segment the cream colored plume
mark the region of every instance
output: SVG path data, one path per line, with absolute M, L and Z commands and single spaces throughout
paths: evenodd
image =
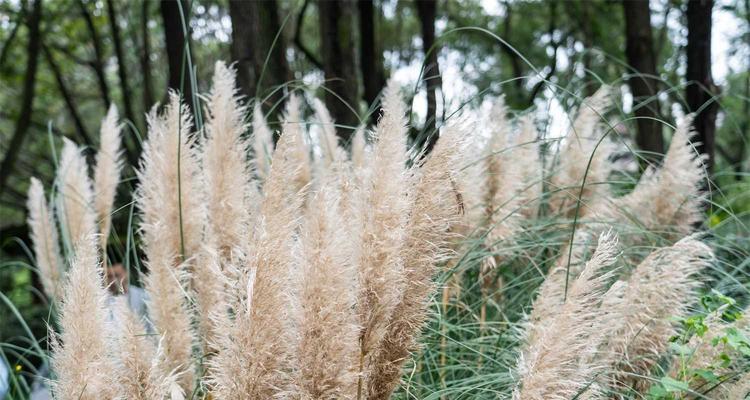
M 246 110 L 240 103 L 235 85 L 235 72 L 220 62 L 216 62 L 212 88 L 207 109 L 206 139 L 202 149 L 202 164 L 205 183 L 207 211 L 207 223 L 206 236 L 213 240 L 223 261 L 231 258 L 231 252 L 243 242 L 248 235 L 250 215 L 246 206 L 246 198 L 249 192 L 256 189 L 249 179 L 248 166 L 246 162 L 248 147 L 242 136 L 247 127 L 244 121 Z
M 148 115 L 149 135 L 144 147 L 140 168 L 138 172 L 139 184 L 136 201 L 141 213 L 143 237 L 147 256 L 150 249 L 157 246 L 166 248 L 174 260 L 164 267 L 172 267 L 189 258 L 197 252 L 202 243 L 205 218 L 204 186 L 200 179 L 200 171 L 195 146 L 191 120 L 186 106 L 181 104 L 177 93 L 170 93 L 170 101 L 162 115 L 156 115 L 156 108 Z
M 512 238 L 520 228 L 520 215 L 521 198 L 519 194 L 523 187 L 523 180 L 519 166 L 520 162 L 509 153 L 511 149 L 511 126 L 507 115 L 508 111 L 503 97 L 500 97 L 494 105 L 490 115 L 491 134 L 485 157 L 486 184 L 483 196 L 486 210 L 486 243 L 488 248 L 493 251 L 497 250 L 498 245 Z M 493 259 L 486 266 L 495 266 L 494 255 Z
M 569 217 L 573 216 L 580 200 L 579 217 L 587 214 L 596 202 L 603 201 L 609 194 L 607 182 L 611 169 L 610 158 L 613 148 L 610 142 L 602 138 L 603 131 L 602 127 L 604 119 L 603 115 L 611 107 L 610 88 L 604 85 L 592 96 L 583 100 L 571 130 L 562 142 L 557 165 L 552 167 L 553 171 L 550 180 L 550 187 L 551 195 L 549 201 L 550 210 L 555 213 L 562 213 Z
M 149 317 L 160 341 L 163 354 L 154 367 L 154 373 L 160 376 L 168 376 L 172 374 L 176 374 L 179 385 L 185 393 L 192 393 L 194 385 L 195 367 L 191 352 L 196 339 L 191 328 L 191 315 L 188 308 L 185 285 L 190 278 L 183 264 L 174 265 L 174 255 L 164 246 L 155 246 L 147 249 L 148 261 L 145 263 L 150 272 L 144 279 L 144 286 L 147 296 L 147 303 Z
M 282 124 L 283 135 L 291 135 L 295 136 L 294 143 L 295 147 L 291 156 L 294 160 L 293 168 L 297 170 L 296 177 L 293 186 L 294 191 L 298 192 L 305 188 L 312 180 L 312 176 L 309 145 L 305 139 L 304 126 L 300 112 L 300 100 L 297 95 L 291 94 L 287 102 L 286 110 Z
M 702 205 L 706 197 L 701 191 L 706 177 L 703 162 L 703 157 L 699 155 L 690 139 L 692 135 L 692 116 L 687 116 L 677 127 L 662 165 L 658 170 L 650 169 L 646 171 L 636 187 L 631 193 L 615 200 L 611 208 L 604 215 L 610 214 L 623 223 L 629 223 L 662 234 L 671 240 L 675 240 L 693 231 L 695 226 L 703 219 Z
M 359 127 L 355 132 L 352 140 L 351 161 L 354 167 L 358 169 L 363 168 L 367 163 L 367 144 L 365 136 L 366 127 Z
M 57 210 L 64 234 L 72 248 L 75 251 L 79 244 L 93 234 L 97 232 L 93 202 L 92 184 L 88 174 L 88 166 L 80 148 L 73 142 L 64 137 L 64 144 L 57 172 L 57 181 L 59 196 L 59 201 L 57 205 Z
M 190 280 L 185 261 L 196 255 L 202 244 L 205 219 L 203 188 L 187 108 L 179 103 L 179 96 L 173 93 L 163 115 L 157 115 L 155 110 L 148 115 L 149 135 L 144 147 L 141 165 L 138 174 L 140 183 L 136 198 L 142 220 L 141 226 L 145 252 L 150 273 L 145 279 L 145 289 L 149 299 L 147 303 L 149 315 L 162 342 L 164 357 L 158 365 L 161 376 L 167 376 L 174 371 L 179 377 L 179 384 L 186 393 L 192 393 L 194 382 L 194 370 L 192 350 L 195 340 L 191 328 L 191 316 L 187 307 L 186 290 L 183 286 Z
M 256 101 L 253 111 L 253 138 L 252 142 L 255 167 L 255 171 L 260 180 L 264 180 L 267 176 L 270 167 L 271 159 L 274 150 L 273 133 L 267 124 L 260 103 Z
M 335 181 L 327 180 L 308 208 L 306 219 L 301 235 L 302 249 L 302 283 L 300 295 L 301 306 L 300 339 L 296 355 L 298 365 L 294 383 L 300 399 L 355 399 L 357 391 L 357 370 L 359 351 L 359 330 L 357 317 L 354 313 L 356 286 L 356 273 L 353 257 L 352 241 L 348 240 L 344 217 L 339 211 L 339 200 Z
M 128 399 L 137 400 L 173 400 L 171 394 L 172 384 L 175 380 L 175 376 L 171 374 L 166 376 L 162 375 L 158 366 L 163 356 L 161 349 L 155 345 L 145 328 L 144 324 L 129 307 L 125 298 L 122 296 L 112 299 L 113 305 L 112 310 L 114 323 L 116 331 L 116 349 L 114 356 L 117 368 L 116 377 L 121 389 Z
M 324 103 L 317 98 L 313 100 L 313 107 L 319 121 L 321 134 L 320 143 L 322 153 L 325 166 L 329 166 L 336 161 L 341 160 L 345 153 L 343 149 L 339 145 L 338 137 L 336 131 L 335 123 Z
M 530 338 L 519 360 L 520 387 L 516 389 L 513 398 L 527 400 L 570 399 L 588 391 L 596 390 L 596 385 L 591 385 L 605 366 L 598 363 L 595 354 L 597 347 L 607 336 L 606 322 L 602 320 L 599 305 L 607 294 L 607 287 L 613 276 L 608 270 L 617 257 L 617 238 L 611 233 L 604 233 L 599 239 L 597 249 L 576 280 L 572 282 L 566 300 L 558 309 L 556 314 L 538 323 L 544 325 L 537 329 L 538 334 Z
M 383 115 L 376 128 L 373 159 L 371 168 L 363 190 L 364 201 L 363 205 L 362 248 L 359 263 L 359 291 L 356 308 L 362 328 L 360 339 L 360 353 L 364 359 L 372 358 L 381 342 L 387 333 L 390 317 L 402 297 L 404 281 L 404 263 L 402 249 L 406 239 L 406 225 L 409 207 L 408 196 L 412 181 L 407 167 L 405 106 L 400 96 L 395 82 L 391 81 L 385 90 L 383 101 Z M 361 379 L 365 382 L 372 380 L 370 368 Z M 365 365 L 371 365 L 372 361 L 366 361 Z
M 371 366 L 367 399 L 388 399 L 399 382 L 402 366 L 408 359 L 411 352 L 417 349 L 417 339 L 428 317 L 430 296 L 436 291 L 433 279 L 439 263 L 447 259 L 452 241 L 451 231 L 460 220 L 463 209 L 461 195 L 454 184 L 460 168 L 460 161 L 463 156 L 465 131 L 457 126 L 448 126 L 443 131 L 433 150 L 416 174 L 416 183 L 413 196 L 410 200 L 410 215 L 407 225 L 406 242 L 402 250 L 405 286 L 400 299 L 393 311 L 385 336 L 377 350 Z
M 632 387 L 644 391 L 652 382 L 647 376 L 668 346 L 670 338 L 678 333 L 673 319 L 687 315 L 688 307 L 698 285 L 697 274 L 707 266 L 713 255 L 709 247 L 693 237 L 688 237 L 677 242 L 674 246 L 659 249 L 648 256 L 635 270 L 628 280 L 627 285 L 618 309 L 614 310 L 619 326 L 605 347 L 614 354 L 615 386 Z
M 29 233 L 33 246 L 36 267 L 46 294 L 51 301 L 59 301 L 63 295 L 62 291 L 64 266 L 59 247 L 58 234 L 53 215 L 48 207 L 42 184 L 38 179 L 32 177 L 29 188 L 27 201 Z
M 102 284 L 103 279 L 97 255 L 96 237 L 90 234 L 79 241 L 64 288 L 59 317 L 60 334 L 52 337 L 52 367 L 57 379 L 51 382 L 51 387 L 54 398 L 62 400 L 103 400 L 118 399 L 123 395 L 118 384 L 118 375 L 115 363 L 110 353 L 114 350 L 113 333 L 109 312 L 106 307 L 106 292 Z
M 543 165 L 542 162 L 537 129 L 535 125 L 532 112 L 520 118 L 518 130 L 518 134 L 514 136 L 512 144 L 513 148 L 510 154 L 511 161 L 517 165 L 517 171 L 522 183 L 519 193 L 519 202 L 522 207 L 520 211 L 525 219 L 531 219 L 537 216 L 540 204 L 542 200 Z
M 103 254 L 106 254 L 106 247 L 110 231 L 114 203 L 117 187 L 119 183 L 122 167 L 121 132 L 121 127 L 118 123 L 118 114 L 116 106 L 111 105 L 105 118 L 102 122 L 100 130 L 100 147 L 96 157 L 96 165 L 94 171 L 94 206 L 99 227 L 100 240 L 99 241 Z
M 292 384 L 291 367 L 299 336 L 294 325 L 297 307 L 290 294 L 298 292 L 292 280 L 297 274 L 299 256 L 294 252 L 294 234 L 297 228 L 303 193 L 298 191 L 301 171 L 297 154 L 301 137 L 292 124 L 287 124 L 273 155 L 270 171 L 265 183 L 258 225 L 252 236 L 247 256 L 238 270 L 238 279 L 234 291 L 248 295 L 240 297 L 232 319 L 216 319 L 224 322 L 224 326 L 219 326 L 215 347 L 218 351 L 209 362 L 210 375 L 208 380 L 217 398 L 226 399 L 271 398 L 289 390 Z

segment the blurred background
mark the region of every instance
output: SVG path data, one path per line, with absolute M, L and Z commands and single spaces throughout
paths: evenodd
M 514 112 L 533 112 L 546 138 L 561 138 L 568 130 L 572 110 L 604 83 L 613 87 L 617 106 L 615 132 L 627 150 L 618 161 L 626 171 L 637 173 L 650 163 L 657 163 L 669 142 L 674 122 L 689 112 L 697 112 L 695 128 L 713 178 L 712 205 L 706 216 L 713 227 L 729 217 L 744 222 L 750 209 L 748 140 L 750 125 L 750 0 L 558 1 L 471 0 L 405 1 L 319 1 L 315 0 L 241 1 L 1 0 L 0 5 L 0 287 L 0 344 L 27 348 L 27 329 L 37 337 L 45 337 L 48 308 L 29 262 L 25 198 L 30 176 L 37 176 L 50 188 L 62 136 L 96 148 L 99 124 L 110 104 L 116 105 L 127 124 L 124 130 L 127 166 L 114 222 L 113 258 L 138 257 L 129 228 L 134 212 L 129 194 L 145 131 L 145 113 L 166 98 L 169 88 L 183 92 L 196 120 L 201 121 L 202 94 L 207 91 L 216 60 L 236 63 L 241 94 L 260 100 L 272 126 L 276 124 L 286 95 L 295 89 L 324 99 L 345 142 L 357 126 L 376 122 L 377 98 L 389 78 L 402 84 L 411 106 L 412 140 L 417 146 L 429 146 L 442 124 L 459 113 L 469 120 L 482 118 L 501 94 Z M 733 232 L 747 243 L 747 231 L 740 222 Z M 22 315 L 29 325 L 21 324 L 9 311 Z

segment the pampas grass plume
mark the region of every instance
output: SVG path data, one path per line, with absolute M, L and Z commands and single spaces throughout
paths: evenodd
M 110 231 L 113 208 L 117 186 L 119 182 L 122 168 L 121 128 L 118 124 L 118 118 L 117 107 L 111 105 L 100 129 L 100 148 L 96 156 L 96 165 L 94 171 L 94 207 L 99 226 L 100 242 L 100 247 L 106 255 L 106 247 Z
M 62 276 L 64 265 L 60 253 L 57 229 L 55 225 L 54 217 L 49 208 L 44 193 L 44 189 L 41 182 L 35 178 L 31 178 L 28 194 L 27 206 L 28 210 L 28 221 L 30 236 L 33 243 L 34 254 L 36 263 L 44 290 L 50 300 L 59 301 L 63 296 L 62 285 Z
M 73 142 L 64 137 L 64 144 L 57 173 L 58 190 L 60 197 L 57 210 L 63 227 L 63 231 L 67 236 L 68 242 L 74 250 L 91 235 L 97 233 L 96 218 L 93 206 L 93 195 L 92 184 L 88 174 L 88 166 L 80 148 Z

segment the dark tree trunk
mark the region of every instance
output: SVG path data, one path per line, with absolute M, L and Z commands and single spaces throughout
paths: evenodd
M 85 22 L 91 38 L 94 51 L 94 59 L 91 65 L 95 73 L 105 107 L 109 107 L 111 100 L 109 87 L 104 70 L 104 60 L 105 58 L 101 44 L 101 38 L 97 30 L 92 17 L 86 5 L 83 0 L 79 0 L 78 4 L 83 18 Z
M 687 67 L 686 78 L 687 82 L 686 95 L 689 111 L 695 113 L 694 126 L 697 132 L 698 150 L 707 156 L 706 166 L 709 172 L 713 171 L 715 143 L 716 117 L 718 109 L 717 103 L 711 99 L 719 91 L 712 80 L 711 57 L 712 0 L 690 0 L 687 6 L 687 18 L 688 36 L 686 52 L 687 56 Z
M 150 44 L 148 23 L 149 21 L 149 5 L 152 3 L 148 1 L 143 1 L 141 5 L 141 23 L 142 49 L 142 53 L 140 58 L 143 77 L 143 99 L 144 111 L 150 110 L 154 103 L 153 86 L 151 72 L 150 60 L 151 48 Z
M 20 115 L 16 122 L 14 132 L 8 145 L 5 156 L 0 164 L 0 193 L 2 193 L 6 186 L 9 178 L 21 149 L 23 142 L 31 122 L 32 113 L 38 63 L 38 57 L 41 47 L 41 42 L 40 27 L 42 16 L 42 0 L 34 0 L 31 12 L 27 20 L 27 24 L 29 28 L 28 43 L 26 52 L 27 56 L 27 64 L 25 70 L 24 82 L 21 100 L 21 106 Z
M 131 101 L 131 94 L 128 85 L 128 81 L 126 67 L 126 62 L 123 51 L 123 47 L 121 42 L 119 26 L 117 22 L 117 13 L 114 5 L 113 0 L 107 0 L 106 3 L 109 16 L 109 21 L 116 57 L 118 64 L 118 74 L 120 83 L 120 87 L 122 94 L 124 107 L 125 117 L 135 124 L 135 122 Z
M 657 120 L 660 116 L 660 106 L 657 97 L 659 90 L 659 84 L 656 65 L 649 4 L 648 0 L 624 0 L 623 5 L 625 18 L 626 40 L 626 53 L 627 61 L 632 70 L 628 81 L 633 97 L 633 106 L 635 115 L 637 119 L 636 145 L 645 152 L 644 157 L 649 164 L 659 160 L 664 151 L 664 142 L 661 125 Z
M 276 0 L 262 1 L 229 0 L 229 8 L 232 25 L 232 57 L 237 64 L 239 85 L 241 93 L 249 98 L 257 98 L 265 101 L 263 109 L 267 112 L 272 111 L 269 118 L 272 122 L 276 122 L 280 109 L 279 104 L 285 95 L 282 86 L 292 78 L 286 58 L 286 42 L 282 32 Z
M 348 144 L 354 128 L 359 125 L 358 105 L 360 100 L 356 64 L 356 50 L 354 28 L 354 2 L 344 0 L 326 1 L 318 1 L 321 41 L 321 46 L 326 84 L 325 103 L 335 121 L 339 126 L 337 132 L 343 143 Z
M 189 38 L 186 34 L 188 19 L 188 3 L 184 0 L 162 0 L 160 3 L 160 10 L 163 20 L 169 73 L 168 88 L 176 91 L 181 94 L 184 104 L 192 109 L 193 107 L 193 94 L 187 53 L 189 46 Z M 183 18 L 185 22 L 185 30 L 183 26 Z
M 423 134 L 427 135 L 423 144 L 427 153 L 431 150 L 438 138 L 436 129 L 437 125 L 437 92 L 442 86 L 438 60 L 438 52 L 439 48 L 435 45 L 435 21 L 437 14 L 437 2 L 433 0 L 418 0 L 415 2 L 420 21 L 423 43 L 423 50 L 425 54 L 425 66 L 423 76 L 425 81 L 427 93 L 427 113 L 425 127 Z
M 371 107 L 373 105 L 386 83 L 382 50 L 378 38 L 376 10 L 373 0 L 362 0 L 358 2 L 359 15 L 360 49 L 360 59 L 361 71 L 364 89 L 363 98 L 367 105 Z M 378 113 L 372 113 L 370 121 L 373 123 Z
M 56 81 L 61 94 L 71 117 L 74 123 L 78 137 L 88 146 L 92 146 L 92 141 L 83 122 L 83 120 L 78 110 L 74 99 L 75 95 L 70 91 L 65 82 L 62 72 L 57 64 L 51 51 L 45 44 L 43 47 L 44 55 Z

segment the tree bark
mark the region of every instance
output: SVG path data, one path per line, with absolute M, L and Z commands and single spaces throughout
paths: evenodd
M 40 27 L 42 16 L 42 0 L 34 0 L 31 13 L 28 17 L 27 24 L 29 28 L 29 36 L 26 54 L 27 58 L 21 102 L 21 109 L 19 118 L 16 122 L 14 132 L 8 145 L 7 151 L 0 165 L 0 194 L 4 191 L 13 168 L 18 156 L 30 124 L 33 111 L 33 102 L 34 98 L 38 63 L 38 57 L 41 47 L 41 42 Z
M 65 82 L 61 71 L 58 64 L 56 63 L 49 47 L 43 44 L 42 46 L 46 60 L 52 72 L 64 101 L 76 128 L 76 131 L 80 139 L 88 146 L 92 146 L 92 141 L 90 136 L 87 131 L 80 114 L 76 106 L 74 98 L 74 94 L 70 91 Z
M 241 93 L 250 98 L 256 98 L 264 101 L 263 107 L 266 112 L 272 111 L 269 118 L 272 122 L 276 122 L 280 109 L 279 104 L 284 96 L 283 85 L 292 79 L 286 58 L 286 42 L 279 19 L 278 7 L 275 0 L 263 1 L 252 1 L 230 0 L 229 5 L 230 16 L 232 23 L 232 41 L 231 50 L 233 59 L 237 63 L 239 84 Z
M 650 9 L 648 0 L 624 0 L 622 4 L 624 9 L 626 38 L 626 55 L 627 61 L 632 70 L 628 81 L 633 97 L 633 103 L 634 113 L 637 119 L 636 145 L 645 152 L 644 156 L 646 163 L 652 163 L 658 161 L 664 152 L 664 143 L 661 124 L 657 120 L 660 116 L 660 106 L 657 97 L 659 90 L 659 84 L 652 30 Z
M 373 0 L 362 0 L 357 3 L 359 12 L 360 46 L 360 59 L 361 71 L 364 89 L 363 95 L 363 99 L 368 106 L 372 106 L 385 85 L 386 81 L 383 56 L 377 31 L 377 19 Z M 374 123 L 377 113 L 372 113 L 369 121 Z
M 140 59 L 143 76 L 143 98 L 144 110 L 147 111 L 154 105 L 153 85 L 152 80 L 150 58 L 151 50 L 148 25 L 149 19 L 149 8 L 150 2 L 144 0 L 141 5 L 141 21 L 142 51 Z
M 120 35 L 119 26 L 117 22 L 117 15 L 113 0 L 107 0 L 106 3 L 109 17 L 109 21 L 118 67 L 118 72 L 120 84 L 120 88 L 122 93 L 124 109 L 126 118 L 135 124 L 134 114 L 131 102 L 131 94 L 128 85 L 126 66 L 126 62 L 123 51 Z
M 101 43 L 101 38 L 87 7 L 83 0 L 79 0 L 78 3 L 82 16 L 85 22 L 91 38 L 94 51 L 94 59 L 91 66 L 96 76 L 98 85 L 106 108 L 108 108 L 111 102 L 110 92 L 109 87 L 104 70 L 104 59 L 105 59 Z
M 188 3 L 184 0 L 162 0 L 160 3 L 160 10 L 164 25 L 165 39 L 169 71 L 168 88 L 176 91 L 181 94 L 184 104 L 192 110 L 193 93 L 187 54 L 190 38 L 186 36 L 183 26 L 183 15 L 181 15 L 180 6 L 184 15 L 186 27 L 187 25 Z
M 423 144 L 425 147 L 425 154 L 430 152 L 438 138 L 437 128 L 437 92 L 442 86 L 438 60 L 438 53 L 439 49 L 435 44 L 435 21 L 437 14 L 437 2 L 433 0 L 418 0 L 415 2 L 420 21 L 425 58 L 423 78 L 425 82 L 427 94 L 427 113 L 424 132 L 427 136 Z
M 714 160 L 716 120 L 718 105 L 712 99 L 718 91 L 712 79 L 711 58 L 712 0 L 690 0 L 687 6 L 687 19 L 688 37 L 686 51 L 687 55 L 686 88 L 686 97 L 689 111 L 695 113 L 694 127 L 697 132 L 698 151 L 707 156 L 706 167 L 710 174 L 713 170 Z
M 359 106 L 359 86 L 357 77 L 354 26 L 354 2 L 344 0 L 324 1 L 318 1 L 319 18 L 321 38 L 321 48 L 326 84 L 325 103 L 337 125 L 337 132 L 343 143 L 348 144 L 353 131 L 360 123 L 358 112 Z

